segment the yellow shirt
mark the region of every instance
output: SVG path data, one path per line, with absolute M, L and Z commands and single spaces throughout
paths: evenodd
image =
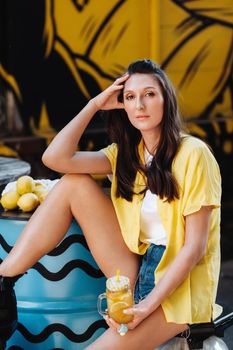
M 178 183 L 180 192 L 180 198 L 168 203 L 158 197 L 158 209 L 160 217 L 167 234 L 167 247 L 159 264 L 155 271 L 155 284 L 159 281 L 182 247 L 185 239 L 185 216 L 197 211 L 203 206 L 213 206 L 211 217 L 209 237 L 206 254 L 193 269 L 181 285 L 168 297 L 161 303 L 167 322 L 184 323 L 189 324 L 207 322 L 217 317 L 221 312 L 222 308 L 215 303 L 220 267 L 220 212 L 221 190 L 221 179 L 218 165 L 213 155 L 204 142 L 192 136 L 186 136 L 183 140 L 179 150 L 172 164 L 172 171 Z M 132 202 L 115 196 L 117 183 L 115 173 L 118 148 L 115 143 L 102 150 L 111 162 L 113 176 L 111 190 L 111 196 L 125 242 L 131 251 L 140 254 L 144 254 L 148 248 L 147 244 L 140 242 L 140 212 L 143 195 L 134 195 Z M 136 176 L 134 189 L 136 193 L 140 192 L 145 184 L 145 178 L 138 172 Z M 142 140 L 139 146 L 140 158 L 144 161 Z

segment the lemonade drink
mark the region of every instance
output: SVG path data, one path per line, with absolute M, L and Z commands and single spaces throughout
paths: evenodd
M 107 299 L 108 313 L 109 317 L 113 319 L 117 322 L 121 324 L 125 324 L 131 322 L 133 319 L 133 315 L 127 315 L 122 312 L 133 305 L 133 298 L 132 293 L 130 289 L 130 282 L 128 277 L 122 276 L 115 276 L 108 279 L 106 283 L 106 295 Z

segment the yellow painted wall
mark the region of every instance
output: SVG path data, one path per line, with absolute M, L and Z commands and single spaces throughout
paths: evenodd
M 75 54 L 79 55 L 78 64 L 83 65 L 87 68 L 82 61 L 82 57 L 86 56 L 97 66 L 99 70 L 113 78 L 121 74 L 130 62 L 136 59 L 141 58 L 150 57 L 155 55 L 154 59 L 158 59 L 158 52 L 154 49 L 158 47 L 159 37 L 157 27 L 157 23 L 152 24 L 152 17 L 156 18 L 156 14 L 155 10 L 159 3 L 155 1 L 128 0 L 119 6 L 120 1 L 112 0 L 104 0 L 92 1 L 84 7 L 83 11 L 78 12 L 71 2 L 64 0 L 56 1 L 54 10 L 58 36 L 67 43 L 69 47 Z M 96 74 L 96 76 L 103 89 L 109 83 Z M 105 26 L 102 25 L 107 18 L 111 18 Z
M 230 75 L 232 68 L 232 43 L 233 33 L 232 29 L 233 17 L 233 2 L 228 0 L 214 1 L 199 1 L 187 2 L 185 10 L 179 7 L 171 1 L 166 0 L 161 2 L 161 30 L 160 34 L 161 42 L 161 62 L 164 62 L 174 51 L 174 56 L 165 68 L 178 88 L 180 95 L 181 107 L 186 118 L 198 117 L 205 109 L 205 107 L 212 103 L 220 93 L 223 87 Z M 216 112 L 219 111 L 228 117 L 232 116 L 232 107 L 229 98 L 224 95 L 224 103 L 216 107 Z M 187 25 L 180 26 L 185 20 Z M 189 74 L 189 70 L 192 65 L 193 68 Z M 191 14 L 185 11 L 193 11 Z M 184 80 L 184 74 L 188 76 Z
M 100 70 L 114 77 L 121 73 L 129 62 L 138 58 L 149 57 L 163 64 L 172 53 L 175 53 L 171 60 L 165 65 L 165 69 L 177 87 L 183 113 L 186 118 L 198 117 L 205 109 L 218 95 L 226 82 L 232 68 L 232 55 L 230 55 L 233 33 L 232 28 L 233 6 L 231 0 L 209 1 L 203 0 L 199 1 L 187 2 L 186 8 L 181 8 L 174 2 L 170 0 L 128 0 L 116 10 L 112 18 L 92 46 L 89 57 L 97 66 Z M 82 12 L 78 12 L 71 2 L 65 0 L 55 1 L 55 16 L 58 35 L 66 42 L 74 53 L 85 56 L 89 46 L 94 39 L 105 19 L 117 5 L 120 1 L 106 0 L 91 1 L 84 8 Z M 228 117 L 232 116 L 232 107 L 226 91 L 223 104 L 216 106 L 216 111 L 220 111 Z M 96 74 L 99 82 L 103 89 L 107 85 L 106 81 Z M 188 75 L 191 64 L 194 69 Z M 187 25 L 180 26 L 185 20 Z M 212 20 L 211 25 L 206 22 Z
M 233 126 L 232 111 L 231 87 L 228 81 L 232 70 L 233 5 L 231 0 L 210 1 L 204 0 L 188 2 L 181 6 L 182 2 L 167 0 L 128 0 L 118 7 L 119 1 L 107 0 L 93 1 L 86 5 L 81 12 L 77 11 L 71 2 L 60 0 L 55 3 L 55 16 L 58 35 L 68 44 L 71 50 L 79 56 L 76 63 L 93 74 L 98 81 L 102 89 L 109 85 L 109 80 L 104 78 L 98 71 L 109 74 L 113 79 L 122 73 L 129 62 L 136 59 L 149 57 L 160 63 L 168 74 L 176 87 L 182 114 L 186 120 L 201 119 L 213 120 L 217 115 L 226 118 L 225 129 L 231 136 Z M 204 129 L 195 123 L 189 123 L 190 129 L 202 137 L 206 136 Z M 87 52 L 91 61 L 97 66 L 99 70 L 93 70 L 92 66 L 86 65 L 82 58 Z M 98 36 L 103 20 L 113 11 L 114 13 L 111 19 Z M 221 133 L 219 126 L 215 123 L 213 127 L 217 134 Z M 232 150 L 232 146 L 227 148 Z

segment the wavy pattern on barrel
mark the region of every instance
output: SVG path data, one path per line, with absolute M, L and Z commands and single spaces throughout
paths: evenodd
M 73 221 L 61 243 L 49 253 L 38 261 L 18 282 L 15 288 L 18 300 L 19 322 L 17 330 L 8 343 L 8 349 L 22 349 L 27 350 L 36 349 L 83 349 L 101 334 L 106 328 L 106 324 L 97 313 L 96 302 L 98 294 L 102 293 L 105 287 L 105 278 L 93 259 L 79 225 Z M 27 221 L 0 219 L 0 257 L 4 258 L 10 251 Z
M 38 262 L 31 268 L 36 270 L 45 278 L 52 281 L 57 281 L 66 277 L 73 269 L 78 268 L 82 269 L 84 271 L 89 275 L 94 278 L 99 278 L 104 276 L 100 269 L 97 269 L 87 262 L 81 259 L 75 259 L 70 261 L 65 265 L 60 270 L 56 272 L 52 272 L 47 269 L 42 263 Z M 75 234 L 68 237 L 64 239 L 61 244 L 52 251 L 46 255 L 51 256 L 58 256 L 65 252 L 72 244 L 76 243 L 80 243 L 87 249 L 87 245 L 85 239 L 82 235 Z M 0 233 L 0 244 L 5 251 L 5 252 L 9 253 L 12 248 L 5 240 Z

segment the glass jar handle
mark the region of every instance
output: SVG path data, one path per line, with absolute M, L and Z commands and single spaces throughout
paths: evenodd
M 103 299 L 107 299 L 106 293 L 103 293 L 98 296 L 97 305 L 98 311 L 101 316 L 109 315 L 108 314 L 108 312 L 104 310 L 103 312 L 102 307 L 102 301 Z

